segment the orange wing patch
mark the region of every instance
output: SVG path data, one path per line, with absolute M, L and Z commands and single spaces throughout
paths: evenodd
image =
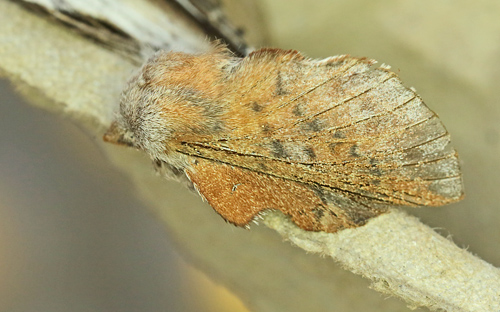
M 334 232 L 340 229 L 356 226 L 349 219 L 342 210 L 330 205 L 326 205 L 313 190 L 303 184 L 283 179 L 241 168 L 202 159 L 198 159 L 195 163 L 186 173 L 197 190 L 220 215 L 227 221 L 239 226 L 246 226 L 260 213 L 268 209 L 276 209 L 291 217 L 292 221 L 304 230 Z

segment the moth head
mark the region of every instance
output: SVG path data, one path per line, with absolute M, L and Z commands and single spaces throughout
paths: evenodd
M 172 142 L 187 137 L 213 134 L 223 128 L 223 123 L 220 118 L 224 110 L 222 103 L 218 97 L 220 92 L 213 88 L 213 81 L 219 79 L 219 69 L 203 62 L 205 55 L 197 56 L 176 52 L 177 53 L 160 51 L 148 60 L 142 67 L 129 81 L 122 94 L 119 111 L 113 123 L 104 137 L 105 141 L 134 147 L 145 151 L 154 159 L 165 159 L 165 155 L 173 151 Z
M 112 124 L 104 136 L 104 140 L 113 143 L 130 146 L 147 152 L 151 157 L 156 159 L 168 149 L 168 142 L 171 138 L 172 134 L 171 126 L 161 107 L 163 101 L 162 92 L 148 84 L 142 72 L 140 72 L 129 80 L 127 87 L 123 90 L 118 111 Z

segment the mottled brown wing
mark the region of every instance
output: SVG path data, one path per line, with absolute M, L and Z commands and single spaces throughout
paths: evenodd
M 328 210 L 338 207 L 356 224 L 362 224 L 369 218 L 387 209 L 387 205 L 440 205 L 459 200 L 463 195 L 462 181 L 456 153 L 449 145 L 449 135 L 438 118 L 413 91 L 403 86 L 395 74 L 384 68 L 370 69 L 373 61 L 343 56 L 317 61 L 306 59 L 297 52 L 277 50 L 260 50 L 246 58 L 234 69 L 228 85 L 227 97 L 234 105 L 224 118 L 233 122 L 226 125 L 231 130 L 229 136 L 197 141 L 187 141 L 178 146 L 179 152 L 239 168 L 258 174 L 292 182 L 306 187 L 317 195 Z

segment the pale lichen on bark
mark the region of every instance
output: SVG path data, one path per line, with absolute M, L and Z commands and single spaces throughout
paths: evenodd
M 26 1 L 39 8 L 33 13 L 15 3 L 25 1 L 7 1 L 0 4 L 0 71 L 13 81 L 44 97 L 44 107 L 70 117 L 98 137 L 109 124 L 123 84 L 142 59 L 157 48 L 170 48 L 192 52 L 205 50 L 209 46 L 201 29 L 180 17 L 179 12 L 169 15 L 168 9 L 159 10 L 148 1 L 131 1 L 122 6 L 112 1 L 94 1 L 83 8 L 78 5 L 79 1 L 67 1 L 65 15 L 55 8 L 53 1 Z M 253 225 L 251 232 L 234 230 L 230 225 L 225 225 L 209 207 L 177 185 L 154 177 L 149 162 L 135 152 L 104 146 L 110 158 L 131 177 L 140 193 L 145 197 L 193 262 L 209 271 L 211 276 L 227 285 L 256 311 L 299 311 L 314 307 L 320 310 L 369 311 L 370 307 L 379 306 L 381 311 L 396 311 L 401 308 L 396 301 L 383 301 L 376 293 L 356 289 L 352 275 L 337 269 L 335 264 L 284 244 L 271 231 Z M 331 257 L 345 268 L 370 280 L 374 289 L 403 299 L 411 306 L 426 306 L 433 310 L 442 309 L 449 311 L 495 311 L 500 309 L 500 273 L 498 269 L 465 251 L 406 213 L 396 210 L 370 221 L 366 226 L 333 234 L 308 232 L 299 229 L 280 214 L 268 212 L 262 222 L 279 233 L 283 237 L 306 251 Z M 298 295 L 291 290 L 285 294 L 277 294 L 275 289 L 288 288 L 295 284 L 307 284 L 309 292 Z M 100 40 L 83 38 L 78 31 L 67 29 L 69 23 L 74 28 L 86 28 L 84 34 Z M 335 292 L 341 293 L 340 298 L 333 298 Z M 71 23 L 71 15 L 80 17 Z M 259 270 L 248 270 L 258 264 Z

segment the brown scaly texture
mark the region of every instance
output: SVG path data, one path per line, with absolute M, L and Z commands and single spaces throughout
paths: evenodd
M 319 60 L 306 59 L 299 52 L 276 49 L 261 49 L 242 59 L 231 56 L 223 47 L 217 46 L 210 53 L 199 55 L 161 52 L 148 61 L 131 81 L 123 96 L 117 120 L 106 135 L 107 141 L 124 142 L 144 150 L 159 164 L 164 163 L 177 171 L 184 171 L 197 190 L 223 218 L 236 225 L 245 226 L 260 213 L 268 209 L 277 209 L 290 216 L 297 225 L 306 230 L 334 232 L 340 229 L 362 225 L 369 219 L 386 211 L 389 205 L 417 206 L 422 205 L 437 206 L 460 200 L 463 196 L 463 185 L 456 152 L 449 145 L 449 135 L 437 116 L 426 106 L 415 92 L 403 86 L 397 76 L 385 67 L 371 70 L 374 60 L 342 56 Z

